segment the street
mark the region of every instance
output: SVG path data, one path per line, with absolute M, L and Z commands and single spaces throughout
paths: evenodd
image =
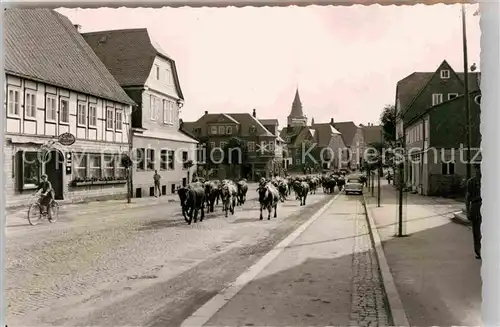
M 235 215 L 226 219 L 222 215 L 220 206 L 202 222 L 188 226 L 180 215 L 179 204 L 159 201 L 155 204 L 124 209 L 125 205 L 108 206 L 101 204 L 95 208 L 81 209 L 76 212 L 62 212 L 58 223 L 35 226 L 16 226 L 7 229 L 6 293 L 9 302 L 7 321 L 9 325 L 117 325 L 172 326 L 179 325 L 190 315 L 308 219 L 333 196 L 319 193 L 309 196 L 307 206 L 300 208 L 298 201 L 289 200 L 278 206 L 278 219 L 258 221 L 258 203 L 250 188 L 249 198 L 243 207 L 237 207 Z M 336 230 L 336 234 L 352 235 L 352 231 Z

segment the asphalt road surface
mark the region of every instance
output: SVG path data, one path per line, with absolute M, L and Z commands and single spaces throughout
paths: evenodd
M 237 208 L 234 216 L 224 218 L 220 206 L 202 222 L 188 226 L 181 215 L 178 203 L 157 202 L 146 206 L 127 206 L 99 204 L 73 206 L 71 211 L 62 212 L 58 223 L 35 226 L 7 227 L 6 270 L 7 324 L 30 326 L 79 326 L 86 325 L 115 326 L 177 326 L 201 306 L 235 279 L 311 216 L 334 195 L 324 195 L 321 190 L 309 196 L 307 206 L 301 208 L 297 200 L 288 200 L 278 206 L 278 218 L 260 220 L 255 190 L 250 189 L 248 202 Z

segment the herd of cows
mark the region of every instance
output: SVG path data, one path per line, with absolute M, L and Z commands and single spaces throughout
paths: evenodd
M 187 223 L 197 222 L 198 214 L 200 214 L 200 222 L 203 221 L 205 214 L 205 208 L 207 208 L 207 213 L 213 213 L 215 205 L 222 201 L 222 210 L 227 218 L 229 214 L 234 215 L 235 206 L 240 206 L 245 203 L 247 194 L 249 188 L 246 180 L 242 179 L 238 181 L 234 181 L 225 179 L 221 181 L 217 180 L 197 180 L 177 191 L 180 200 L 183 217 Z M 336 187 L 341 192 L 345 184 L 345 173 L 336 172 L 328 175 L 307 175 L 291 177 L 275 177 L 271 179 L 260 178 L 257 190 L 260 207 L 260 220 L 263 220 L 263 211 L 268 210 L 268 220 L 270 220 L 272 211 L 274 211 L 274 217 L 277 218 L 277 208 L 279 202 L 284 202 L 293 192 L 295 195 L 295 200 L 300 200 L 300 206 L 305 206 L 308 194 L 315 194 L 318 189 L 322 187 L 323 193 L 330 194 L 334 192 Z

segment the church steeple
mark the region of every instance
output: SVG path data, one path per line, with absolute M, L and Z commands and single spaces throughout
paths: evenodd
M 290 114 L 287 118 L 288 122 L 289 127 L 290 126 L 294 125 L 295 126 L 306 126 L 307 124 L 307 117 L 304 115 L 303 110 L 302 104 L 300 98 L 298 87 L 297 87 Z

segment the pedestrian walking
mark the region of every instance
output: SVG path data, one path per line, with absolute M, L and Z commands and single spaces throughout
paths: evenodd
M 161 176 L 158 173 L 156 169 L 153 176 L 154 182 L 154 191 L 155 197 L 161 196 L 161 192 L 160 183 Z
M 481 194 L 481 170 L 479 164 L 474 164 L 475 172 L 475 176 L 471 178 L 467 181 L 466 196 L 465 201 L 466 199 L 467 216 L 472 224 L 472 229 L 474 246 L 474 250 L 477 259 L 481 259 L 481 225 L 482 221 L 481 210 L 482 201 Z

